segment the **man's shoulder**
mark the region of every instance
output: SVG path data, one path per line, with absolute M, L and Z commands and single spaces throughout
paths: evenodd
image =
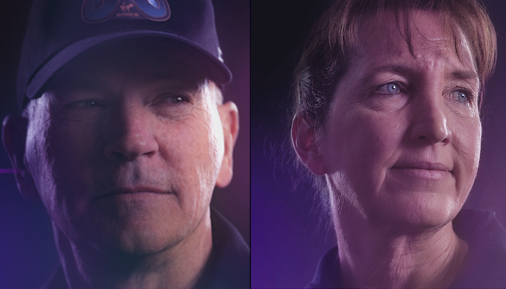
M 196 288 L 199 289 L 223 289 L 234 288 L 232 289 L 250 288 L 250 249 L 238 230 L 224 217 L 216 210 L 212 210 L 211 216 L 213 240 L 213 251 L 201 279 Z M 50 279 L 41 289 L 68 289 L 62 266 L 59 265 Z
M 250 288 L 250 249 L 237 229 L 224 217 L 217 211 L 212 208 L 211 216 L 213 240 L 213 251 L 201 281 L 197 287 L 198 289 L 225 288 Z

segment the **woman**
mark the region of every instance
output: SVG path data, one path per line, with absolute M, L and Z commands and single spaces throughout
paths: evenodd
M 300 160 L 315 176 L 317 183 L 326 188 L 322 197 L 332 217 L 338 245 L 323 256 L 309 288 L 357 287 L 390 288 L 506 287 L 506 233 L 492 214 L 461 209 L 475 180 L 480 156 L 481 135 L 480 109 L 485 80 L 492 74 L 496 58 L 496 44 L 495 31 L 487 14 L 476 1 L 380 1 L 350 0 L 335 2 L 317 23 L 306 44 L 295 78 L 295 109 L 291 133 L 293 146 Z

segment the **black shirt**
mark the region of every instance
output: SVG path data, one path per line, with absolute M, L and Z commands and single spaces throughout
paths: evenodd
M 448 288 L 506 288 L 506 231 L 501 225 L 493 212 L 463 209 L 456 217 L 453 221 L 453 227 L 456 234 L 469 245 L 469 249 L 460 273 Z M 344 288 L 339 262 L 337 245 L 326 253 L 320 260 L 313 280 L 305 288 Z
M 250 288 L 250 250 L 242 237 L 235 227 L 219 213 L 212 209 L 211 214 L 212 230 L 213 248 L 209 259 L 205 267 L 204 272 L 195 289 L 245 289 Z M 60 265 L 46 285 L 41 288 L 45 289 L 69 289 L 61 265 Z

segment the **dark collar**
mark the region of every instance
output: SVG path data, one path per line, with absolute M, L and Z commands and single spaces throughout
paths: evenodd
M 469 245 L 469 250 L 464 263 L 460 274 L 453 282 L 450 288 L 506 288 L 506 230 L 503 228 L 493 212 L 464 209 L 462 209 L 453 221 L 454 229 L 457 235 Z M 305 288 L 344 288 L 339 262 L 338 251 L 337 246 L 326 253 L 320 260 L 313 280 Z
M 449 288 L 506 288 L 506 232 L 493 212 L 473 210 L 462 210 L 454 221 L 453 224 L 456 234 L 468 244 L 469 250 L 460 273 Z
M 195 289 L 250 289 L 250 249 L 236 228 L 217 211 L 211 208 L 212 235 L 213 243 L 213 250 L 204 270 L 203 274 Z M 61 266 L 60 264 L 47 284 L 41 288 L 45 289 L 69 289 Z
M 206 267 L 204 274 L 195 289 L 235 289 L 250 288 L 250 250 L 241 235 L 233 225 L 214 209 L 212 209 L 211 216 L 213 235 L 213 250 Z

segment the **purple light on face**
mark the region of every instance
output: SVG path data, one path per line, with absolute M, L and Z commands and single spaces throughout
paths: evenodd
M 16 173 L 20 171 L 21 170 L 15 169 L 0 169 L 0 174 L 5 174 Z

